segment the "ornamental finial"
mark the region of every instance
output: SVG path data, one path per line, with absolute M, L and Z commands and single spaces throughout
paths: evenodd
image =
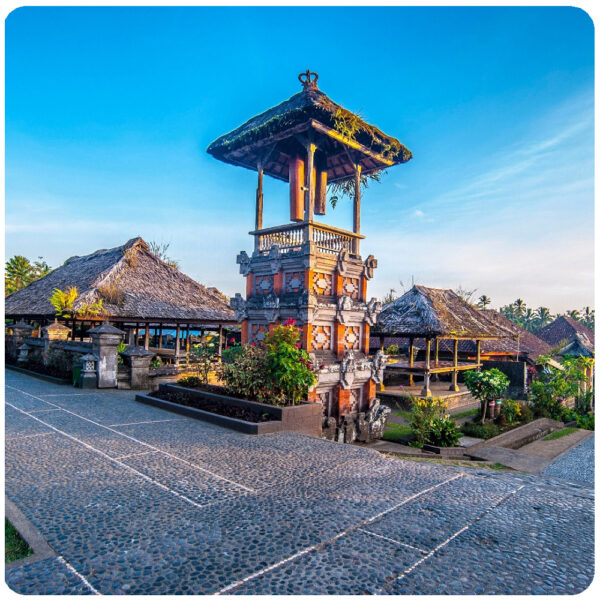
M 302 85 L 304 90 L 309 89 L 317 89 L 318 74 L 307 69 L 306 72 L 301 73 L 297 76 Z

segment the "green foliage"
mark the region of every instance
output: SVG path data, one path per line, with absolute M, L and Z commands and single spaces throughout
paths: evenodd
M 417 398 L 414 402 L 410 417 L 410 426 L 414 436 L 414 441 L 410 444 L 415 447 L 423 447 L 424 444 L 430 444 L 438 446 L 456 446 L 462 434 L 455 422 L 446 415 L 446 403 L 440 398 Z
M 52 270 L 41 256 L 33 263 L 25 257 L 17 254 L 5 262 L 5 296 L 11 294 L 28 285 L 34 281 L 47 275 Z
M 490 422 L 483 424 L 473 421 L 468 421 L 462 425 L 460 429 L 464 435 L 477 438 L 485 439 L 489 439 L 498 435 L 501 431 L 499 426 Z
M 76 312 L 77 316 L 81 317 L 96 316 L 104 314 L 103 298 L 99 298 L 96 302 L 91 303 L 81 302 L 78 307 Z
M 162 366 L 162 362 L 160 358 L 161 357 L 155 356 L 151 362 L 150 365 L 150 367 L 156 369 L 161 367 Z
M 316 377 L 312 369 L 312 364 L 306 352 L 300 348 L 300 331 L 294 326 L 294 322 L 290 320 L 283 325 L 273 328 L 266 337 L 263 345 L 235 347 L 227 357 L 228 362 L 223 362 L 222 377 L 231 393 L 254 400 L 276 405 L 296 404 L 306 398 L 308 391 L 316 382 Z
M 535 332 L 539 330 L 552 322 L 558 315 L 552 315 L 547 307 L 540 306 L 536 309 L 528 308 L 525 302 L 519 298 L 512 303 L 499 309 L 502 314 L 528 331 Z M 595 322 L 595 311 L 588 306 L 580 310 L 569 310 L 565 313 L 572 318 L 580 322 L 592 330 L 594 330 Z
M 396 344 L 391 344 L 383 349 L 386 355 L 395 355 L 399 354 L 400 350 L 399 346 Z
M 412 430 L 410 426 L 397 424 L 388 422 L 382 437 L 383 440 L 395 442 L 400 442 L 407 441 L 412 435 Z
M 312 364 L 307 353 L 300 348 L 300 330 L 296 328 L 293 320 L 288 320 L 285 324 L 274 328 L 267 334 L 264 343 L 267 353 L 267 368 L 274 383 L 280 387 L 286 397 L 292 404 L 296 404 L 306 397 L 308 390 L 318 381 L 312 369 Z
M 575 397 L 579 411 L 585 413 L 589 408 L 594 394 L 582 393 L 583 386 L 590 383 L 585 371 L 592 364 L 592 360 L 585 357 L 566 357 L 561 364 L 562 369 L 556 368 L 549 363 L 550 356 L 539 356 L 538 363 L 544 367 L 538 378 L 531 383 L 529 396 L 535 416 L 547 417 L 559 420 L 563 418 L 566 408 L 566 401 Z
M 565 411 L 563 415 L 563 422 L 575 422 L 579 428 L 590 430 L 595 430 L 595 418 L 594 413 L 580 414 L 575 411 Z
M 177 380 L 177 385 L 190 388 L 200 388 L 203 383 L 200 377 L 194 376 L 186 376 Z
M 479 297 L 478 302 L 477 304 L 478 308 L 484 309 L 488 308 L 486 307 L 491 304 L 491 299 L 487 295 L 483 295 Z
M 121 353 L 125 351 L 127 349 L 127 345 L 121 340 L 118 345 L 117 348 L 117 364 L 119 365 L 123 365 L 124 363 L 123 356 L 122 358 Z
M 74 312 L 74 303 L 78 296 L 78 291 L 76 287 L 70 286 L 64 291 L 57 288 L 54 288 L 53 292 L 49 300 L 55 310 L 56 316 L 72 316 Z
M 354 197 L 356 187 L 354 177 L 353 177 L 328 184 L 328 192 L 330 192 L 330 203 L 333 209 L 336 207 L 339 200 L 345 197 L 350 198 Z M 369 187 L 370 183 L 375 182 L 379 183 L 383 174 L 387 173 L 383 169 L 365 174 L 361 174 L 361 187 L 364 191 Z
M 576 427 L 565 427 L 565 428 L 555 431 L 543 437 L 543 441 L 548 441 L 561 438 L 574 432 L 579 429 Z
M 175 269 L 179 269 L 179 261 L 172 258 L 167 254 L 170 244 L 163 242 L 159 243 L 152 241 L 148 244 L 150 253 L 151 253 L 160 260 Z
M 509 378 L 497 368 L 481 371 L 466 371 L 464 375 L 465 384 L 472 396 L 481 402 L 482 423 L 485 422 L 486 411 L 488 402 L 502 397 L 509 385 Z
M 5 518 L 5 563 L 9 563 L 16 560 L 24 558 L 33 554 L 33 551 L 27 543 L 22 538 L 12 524 Z
M 215 336 L 208 336 L 201 338 L 200 342 L 194 345 L 192 349 L 192 354 L 196 359 L 196 363 L 198 367 L 198 371 L 199 377 L 202 383 L 207 384 L 209 379 L 209 373 L 212 371 L 217 370 L 219 362 L 218 357 L 218 338 Z
M 505 418 L 507 423 L 512 424 L 520 421 L 522 413 L 521 408 L 521 404 L 515 400 L 510 398 L 503 399 L 502 407 L 501 411 Z

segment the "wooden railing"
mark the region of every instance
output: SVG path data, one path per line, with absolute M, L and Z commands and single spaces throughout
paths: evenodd
M 303 222 L 268 228 L 249 232 L 255 236 L 255 250 L 262 254 L 268 254 L 273 246 L 277 246 L 282 253 L 300 250 L 305 243 L 310 242 L 321 252 L 328 254 L 336 255 L 344 249 L 354 255 L 360 255 L 360 241 L 365 236 L 327 225 L 316 223 L 307 223 Z

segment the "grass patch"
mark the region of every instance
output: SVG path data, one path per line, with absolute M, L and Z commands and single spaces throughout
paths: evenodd
M 411 416 L 411 412 L 406 410 L 402 410 L 398 411 L 394 411 L 392 414 L 399 417 L 403 418 L 408 421 L 409 421 Z
M 402 442 L 410 440 L 412 436 L 412 431 L 410 427 L 411 426 L 389 423 L 387 423 L 385 430 L 383 434 L 382 439 L 386 441 L 398 442 Z
M 29 545 L 22 539 L 18 532 L 10 522 L 5 518 L 5 562 L 8 563 L 31 555 L 33 552 Z
M 450 418 L 455 420 L 471 416 L 475 416 L 479 413 L 479 409 L 475 408 L 467 411 L 465 411 L 451 415 L 450 414 Z
M 578 430 L 578 427 L 565 427 L 565 428 L 558 430 L 547 435 L 542 439 L 546 441 L 557 439 L 570 434 Z

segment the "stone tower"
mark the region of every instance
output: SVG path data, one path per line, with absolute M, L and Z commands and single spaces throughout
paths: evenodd
M 368 356 L 370 327 L 374 325 L 382 304 L 367 295 L 367 283 L 373 277 L 377 262 L 372 255 L 362 258 L 360 224 L 361 184 L 391 166 L 408 161 L 412 153 L 403 145 L 332 101 L 317 86 L 318 75 L 309 71 L 298 76 L 303 90 L 286 101 L 251 119 L 233 131 L 219 138 L 209 146 L 208 152 L 220 160 L 257 171 L 256 214 L 253 254 L 242 251 L 237 258 L 241 273 L 246 279 L 246 296 L 237 295 L 231 302 L 242 327 L 242 343 L 260 343 L 270 328 L 291 318 L 302 331 L 302 345 L 312 356 L 319 380 L 307 399 L 323 403 L 323 436 L 343 442 L 380 438 L 387 412 L 376 401 L 376 384 L 381 381 L 386 359 L 381 353 L 372 358 Z M 275 227 L 263 228 L 263 177 L 264 173 L 289 184 L 290 223 Z M 325 215 L 328 190 L 351 195 L 354 204 L 352 232 L 316 222 L 315 215 Z

